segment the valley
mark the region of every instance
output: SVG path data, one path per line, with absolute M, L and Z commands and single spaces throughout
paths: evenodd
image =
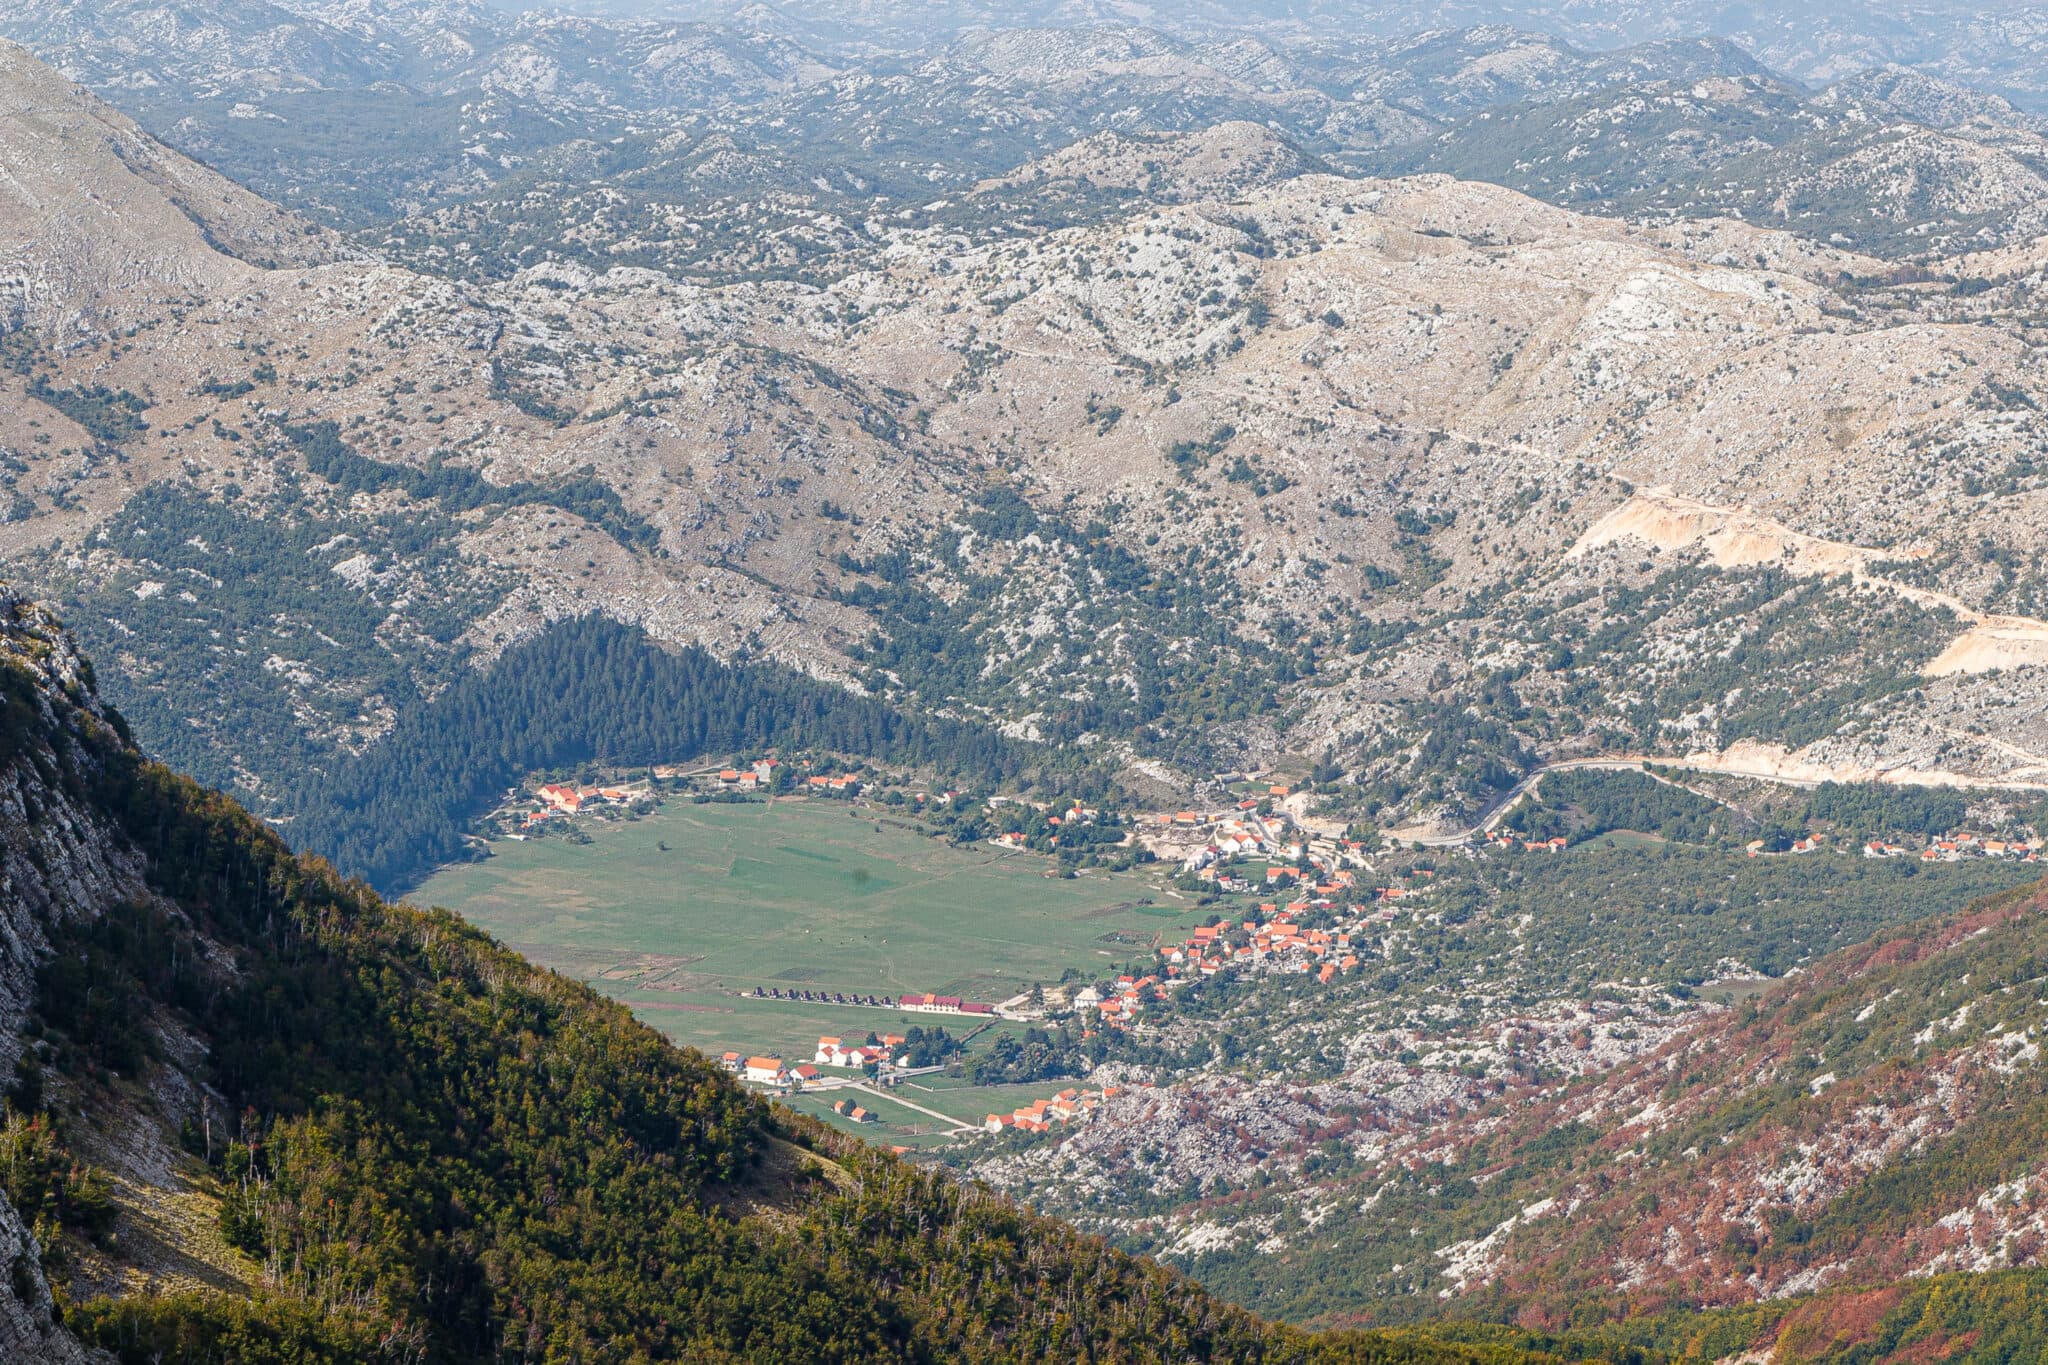
M 1061 881 L 1048 859 L 981 846 L 958 848 L 906 827 L 901 818 L 816 800 L 777 798 L 770 802 L 736 805 L 672 803 L 640 820 L 593 825 L 589 842 L 499 843 L 487 861 L 450 867 L 422 885 L 413 899 L 452 909 L 526 955 L 643 1010 L 650 1025 L 712 1055 L 734 1048 L 808 1060 L 818 1035 L 896 1031 L 929 1020 L 892 1012 L 742 999 L 756 988 L 897 996 L 930 993 L 994 1004 L 1073 976 L 1096 977 L 1192 927 L 1201 914 L 1158 873 L 1092 871 Z
M 1770 1365 L 2031 1360 L 2048 1352 L 2042 892 L 2048 792 L 2048 23 L 2029 6 L 1380 4 L 617 0 L 22 0 L 0 15 L 0 1243 L 0 1356 L 46 1365 L 458 1365 L 462 1362 L 1246 1360 L 1305 1365 Z

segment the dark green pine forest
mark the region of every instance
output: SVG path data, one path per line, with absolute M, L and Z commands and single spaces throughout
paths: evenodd
M 463 827 L 513 784 L 537 770 L 584 764 L 640 765 L 785 747 L 821 750 L 934 769 L 963 784 L 988 789 L 1057 760 L 1052 752 L 1018 744 L 985 727 L 915 717 L 779 666 L 755 663 L 725 664 L 694 648 L 670 654 L 639 631 L 598 616 L 563 623 L 507 651 L 488 671 L 467 673 L 431 704 L 410 709 L 376 746 L 310 783 L 290 828 L 293 842 L 391 893 L 404 891 L 435 866 L 464 856 Z

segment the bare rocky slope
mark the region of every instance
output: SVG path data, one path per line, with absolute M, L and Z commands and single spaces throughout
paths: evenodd
M 1709 777 L 1964 784 L 2018 804 L 2048 785 L 2048 528 L 2038 242 L 1901 263 L 1729 219 L 1624 223 L 1442 175 L 1361 179 L 1272 126 L 1231 120 L 1182 134 L 1106 131 L 902 209 L 791 194 L 759 219 L 617 190 L 683 168 L 753 204 L 803 167 L 718 132 L 574 146 L 539 175 L 354 249 L 172 152 L 29 56 L 1 49 L 0 92 L 0 567 L 64 606 L 126 722 L 91 701 L 93 677 L 41 616 L 15 605 L 13 648 L 37 670 L 31 733 L 132 724 L 147 745 L 289 822 L 300 790 L 550 624 L 600 611 L 671 643 L 799 669 L 913 711 L 971 719 L 1208 799 L 1218 770 L 1271 769 L 1317 817 L 1451 839 L 1539 762 L 1599 755 L 1680 759 Z M 1544 1326 L 1664 1309 L 1834 1302 L 1905 1313 L 1930 1275 L 2038 1265 L 2033 901 L 2008 901 L 1818 962 L 1822 952 L 2024 869 L 1966 866 L 1931 890 L 1903 860 L 1814 871 L 1714 847 L 1557 865 L 1553 895 L 1475 849 L 1460 899 L 1360 941 L 1367 967 L 1317 996 L 1254 985 L 1214 1020 L 1172 1016 L 1142 1045 L 1202 1054 L 1183 1085 L 1133 1088 L 1065 1143 L 1005 1152 L 976 1171 L 1289 1317 L 1337 1322 L 1423 1317 L 1445 1304 Z M 73 1228 L 78 1293 L 271 1289 L 290 1280 L 178 1143 L 209 1111 L 204 1036 L 167 1010 L 146 1083 L 110 1063 L 122 1117 L 79 1145 L 115 1190 L 121 1256 Z M 3 797 L 10 956 L 0 959 L 1 1068 L 53 939 L 152 899 L 152 863 L 31 758 Z M 1124 30 L 970 36 L 931 75 L 1002 114 L 1006 72 L 1164 100 L 1193 69 L 1221 73 L 1249 109 L 1299 109 L 1257 46 Z M 1442 86 L 1479 104 L 1567 62 L 1548 44 L 1499 35 L 1446 46 Z M 1857 97 L 1941 118 L 2013 117 L 1903 77 Z M 861 138 L 888 83 L 790 77 Z M 2022 160 L 2024 131 L 1944 136 L 1899 164 L 1906 183 L 1971 147 Z M 1683 983 L 1802 969 L 1748 1009 L 1705 1003 Z M 570 76 L 534 59 L 513 102 L 544 108 Z M 362 1295 L 400 1291 L 327 1242 Z M 475 945 L 471 983 L 525 971 Z M 28 1272 L 11 1285 L 24 1322 L 47 1320 Z M 669 268 L 679 239 L 716 269 Z M 2014 173 L 2013 223 L 2036 196 Z M 1775 1317 L 1726 1352 L 1770 1343 Z
M 2048 149 L 2035 126 L 2004 102 L 1915 73 L 1884 71 L 1851 77 L 1814 96 L 1774 77 L 1749 74 L 1632 83 L 1577 97 L 1487 109 L 1446 132 L 1365 160 L 1381 172 L 1439 171 L 1506 185 L 1568 207 L 1615 216 L 1733 217 L 1896 258 L 1927 259 L 2039 237 Z
M 1459 1101 L 1455 1076 L 1439 1074 L 1433 1091 L 1401 1067 L 1362 1104 L 1345 1105 L 1338 1086 L 1139 1090 L 1065 1144 L 982 1162 L 983 1175 L 1084 1213 L 1090 1224 L 1167 1251 L 1209 1279 L 1276 1310 L 1334 1321 L 1384 1320 L 1454 1308 L 1556 1323 L 1665 1308 L 1784 1301 L 1827 1288 L 1862 1304 L 1839 1317 L 1876 1319 L 1896 1301 L 1899 1280 L 2040 1265 L 2043 1246 L 2040 1044 L 2044 898 L 2031 887 L 1835 954 L 1752 1000 L 1658 1023 L 1614 1002 L 1573 1019 L 1535 1010 L 1502 1022 L 1492 1042 L 1566 1074 L 1545 1084 L 1508 1084 L 1480 1104 Z M 1165 1150 L 1187 1173 L 1202 1141 L 1214 1146 L 1222 1179 L 1212 1197 L 1154 1213 L 1140 1189 Z M 1298 1143 L 1305 1132 L 1310 1159 L 1294 1179 L 1268 1185 L 1247 1177 L 1247 1151 Z M 1569 1048 L 1626 1051 L 1575 1078 Z
M 8 58 L 10 206 L 0 250 L 16 280 L 1 556 L 81 623 L 125 709 L 182 763 L 251 792 L 373 739 L 461 667 L 564 616 L 601 609 L 672 641 L 776 659 L 913 703 L 1056 738 L 1126 743 L 1182 772 L 1335 753 L 1351 808 L 1390 821 L 1479 800 L 1503 759 L 1621 747 L 1686 753 L 1765 743 L 1815 763 L 2021 781 L 2048 746 L 2037 658 L 2044 593 L 2033 265 L 1984 254 L 1913 271 L 1734 222 L 1631 228 L 1462 181 L 1258 173 L 1293 154 L 1268 131 L 1228 124 L 1148 158 L 1112 141 L 1047 164 L 1047 185 L 1190 174 L 1186 202 L 1128 207 L 1096 225 L 1026 233 L 932 221 L 847 223 L 844 267 L 827 283 L 692 284 L 644 270 L 540 264 L 495 284 L 456 284 L 346 254 L 172 155 L 18 52 Z M 1733 560 L 1683 533 L 1616 534 L 1612 514 L 1651 493 L 1781 528 Z M 307 566 L 276 601 L 241 590 L 268 544 Z M 940 620 L 966 671 L 933 669 L 911 626 Z M 1848 547 L 1833 557 L 1774 557 L 1801 537 Z M 306 441 L 328 422 L 348 459 Z M 248 733 L 252 698 L 278 717 Z M 980 192 L 1028 196 L 1028 176 Z M 1019 494 L 1028 518 L 988 511 Z

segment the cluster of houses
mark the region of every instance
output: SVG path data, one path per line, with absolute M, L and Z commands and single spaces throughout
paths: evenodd
M 841 1099 L 834 1102 L 832 1108 L 834 1113 L 842 1116 L 857 1124 L 869 1123 L 878 1121 L 875 1114 L 866 1108 L 848 1099 Z
M 1083 806 L 1077 801 L 1065 810 L 1047 817 L 1046 824 L 1056 830 L 1074 825 L 1092 825 L 1101 818 L 1099 809 Z M 1022 830 L 1011 830 L 991 836 L 988 842 L 1007 849 L 1023 849 L 1029 847 L 1030 839 Z M 1007 802 L 992 798 L 987 807 L 994 812 Z M 1059 845 L 1059 835 L 1054 832 L 1049 841 L 1054 848 Z M 958 793 L 948 792 L 944 794 L 949 800 Z
M 906 1039 L 900 1034 L 878 1034 L 875 1044 L 850 1044 L 843 1038 L 828 1035 L 820 1036 L 813 1061 L 819 1065 L 863 1071 L 868 1065 L 893 1066 L 895 1049 L 904 1045 Z
M 579 814 L 588 807 L 601 804 L 625 804 L 632 799 L 633 793 L 627 789 L 614 787 L 601 787 L 585 790 L 562 784 L 545 784 L 536 793 L 538 808 L 526 814 L 522 826 L 530 827 L 542 824 L 552 818 Z
M 822 1078 L 816 1065 L 800 1064 L 794 1067 L 776 1056 L 746 1056 L 734 1051 L 727 1051 L 722 1058 L 723 1066 L 744 1080 L 756 1084 L 799 1089 Z
M 1925 849 L 1916 850 L 1890 840 L 1870 840 L 1861 847 L 1865 858 L 1891 858 L 1916 857 L 1923 862 L 1954 861 L 1975 857 L 2010 858 L 2029 863 L 2039 862 L 2040 841 L 2010 841 L 1960 834 L 1932 841 Z M 1494 831 L 1485 835 L 1484 846 L 1491 849 L 1560 852 L 1569 845 L 1563 836 L 1540 840 L 1526 839 L 1507 831 Z M 1813 832 L 1789 844 L 1781 854 L 1796 855 L 1819 851 L 1826 843 L 1827 835 Z M 1744 844 L 1744 854 L 1750 858 L 1772 856 L 1768 844 L 1760 838 Z
M 722 790 L 749 792 L 775 784 L 784 765 L 780 759 L 765 757 L 741 766 L 726 768 L 715 774 L 715 783 Z M 852 775 L 807 774 L 797 784 L 800 789 L 823 794 L 856 796 L 862 788 L 860 779 Z
M 1127 974 L 1120 976 L 1106 993 L 1088 985 L 1075 992 L 1068 1003 L 1077 1011 L 1092 1011 L 1100 1027 L 1121 1031 L 1126 1030 L 1144 1011 L 1150 1002 L 1166 999 L 1174 988 L 1182 983 L 1176 974 L 1163 979 L 1155 974 L 1137 978 Z
M 2040 840 L 2026 841 L 1990 839 L 1968 834 L 1959 834 L 1934 841 L 1915 855 L 1907 847 L 1888 841 L 1870 841 L 1863 846 L 1863 857 L 1874 858 L 1917 856 L 1923 862 L 1945 861 L 1950 862 L 1976 857 L 2008 858 L 2030 864 L 2039 862 Z
M 1234 812 L 1204 812 L 1186 811 L 1154 817 L 1159 824 L 1206 833 L 1208 838 L 1184 853 L 1181 869 L 1225 891 L 1249 891 L 1253 883 L 1227 870 L 1241 861 L 1263 858 L 1270 861 L 1263 878 L 1267 886 L 1293 883 L 1313 873 L 1322 883 L 1348 887 L 1352 879 L 1350 869 L 1370 867 L 1365 846 L 1359 841 L 1307 836 L 1296 830 L 1284 814 L 1258 815 L 1255 802 L 1246 801 Z
M 800 1090 L 829 1079 L 819 1068 L 826 1067 L 862 1072 L 871 1065 L 887 1070 L 896 1066 L 895 1053 L 907 1042 L 902 1034 L 883 1034 L 873 1043 L 851 1044 L 839 1037 L 821 1035 L 812 1062 L 793 1064 L 773 1055 L 747 1056 L 735 1051 L 724 1052 L 721 1060 L 725 1068 L 746 1081 L 761 1085 Z
M 761 758 L 743 767 L 727 768 L 716 773 L 716 782 L 721 788 L 743 791 L 751 791 L 774 782 L 781 761 L 774 758 Z
M 1265 905 L 1259 909 L 1271 917 L 1197 928 L 1184 943 L 1161 950 L 1169 973 L 1214 976 L 1235 966 L 1273 966 L 1285 971 L 1305 973 L 1315 969 L 1323 981 L 1356 968 L 1359 959 L 1352 952 L 1352 929 L 1303 929 L 1294 918 L 1315 906 L 1315 902 L 1298 902 L 1283 906 Z M 1406 896 L 1404 888 L 1384 888 Z
M 989 1134 L 1000 1134 L 1006 1130 L 1040 1133 L 1048 1131 L 1053 1125 L 1084 1121 L 1091 1117 L 1104 1101 L 1121 1093 L 1117 1087 L 1109 1086 L 1099 1090 L 1064 1089 L 1051 1098 L 1037 1100 L 1008 1114 L 989 1114 L 983 1125 Z
M 1485 834 L 1484 847 L 1504 851 L 1543 851 L 1556 852 L 1563 851 L 1568 845 L 1568 840 L 1562 836 L 1555 836 L 1541 840 L 1534 840 L 1521 837 L 1511 831 L 1497 830 Z
M 1786 854 L 1802 854 L 1818 850 L 1825 841 L 1826 835 L 1815 833 L 1794 841 L 1782 852 Z M 1745 856 L 1753 858 L 1771 855 L 1766 841 L 1759 839 L 1749 841 L 1744 847 Z
M 833 1035 L 820 1035 L 811 1062 L 792 1064 L 777 1056 L 747 1056 L 734 1050 L 722 1054 L 723 1067 L 744 1080 L 761 1085 L 801 1090 L 819 1082 L 843 1082 L 843 1078 L 826 1075 L 820 1068 L 863 1074 L 873 1067 L 882 1083 L 893 1083 L 903 1075 L 919 1074 L 915 1069 L 907 1069 L 898 1054 L 908 1041 L 903 1034 L 884 1033 L 855 1040 Z M 910 1001 L 949 1001 L 972 1012 L 992 1013 L 992 1007 L 935 996 L 904 997 L 904 1008 L 911 1008 Z M 923 1012 L 947 1012 L 929 1007 Z
M 1312 974 L 1324 984 L 1360 968 L 1359 949 L 1366 947 L 1375 930 L 1393 921 L 1401 913 L 1402 902 L 1426 895 L 1432 871 L 1418 868 L 1410 874 L 1420 885 L 1374 887 L 1371 904 L 1341 904 L 1326 898 L 1260 905 L 1256 915 L 1195 929 L 1184 942 L 1159 949 L 1165 978 L 1158 996 L 1189 980 L 1246 970 L 1272 974 Z M 1123 1002 L 1117 1017 L 1127 1019 L 1133 1011 L 1123 977 L 1119 979 L 1117 998 Z M 1311 916 L 1332 921 L 1327 928 L 1304 927 L 1300 921 Z
M 1067 1003 L 1078 1012 L 1091 1013 L 1100 1027 L 1124 1031 L 1150 1007 L 1187 982 L 1241 969 L 1276 974 L 1314 974 L 1322 984 L 1358 969 L 1361 960 L 1354 948 L 1363 946 L 1372 928 L 1391 922 L 1399 912 L 1398 902 L 1425 893 L 1426 887 L 1376 887 L 1372 906 L 1342 905 L 1326 898 L 1258 906 L 1258 914 L 1195 929 L 1184 942 L 1160 947 L 1161 972 L 1142 976 L 1121 975 L 1104 991 L 1090 985 L 1074 992 Z M 1322 916 L 1334 912 L 1339 918 L 1331 928 L 1306 927 L 1298 921 L 1313 913 Z M 1414 875 L 1426 879 L 1434 874 L 1419 869 Z

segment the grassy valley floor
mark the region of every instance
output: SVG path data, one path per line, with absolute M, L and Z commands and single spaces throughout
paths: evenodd
M 1204 916 L 1169 896 L 1163 870 L 1057 878 L 1048 859 L 981 846 L 962 850 L 843 803 L 788 798 L 747 804 L 673 802 L 638 820 L 589 823 L 587 844 L 558 838 L 494 843 L 488 860 L 442 869 L 413 899 L 452 909 L 532 958 L 612 994 L 677 1041 L 714 1053 L 730 1049 L 808 1058 L 820 1033 L 854 1035 L 941 1023 L 957 1033 L 973 1024 L 960 1016 L 905 1016 L 897 1011 L 742 998 L 756 987 L 889 996 L 926 991 L 996 1002 L 1038 983 L 1053 984 L 1070 968 L 1091 976 L 1148 951 L 1161 935 L 1184 934 Z

